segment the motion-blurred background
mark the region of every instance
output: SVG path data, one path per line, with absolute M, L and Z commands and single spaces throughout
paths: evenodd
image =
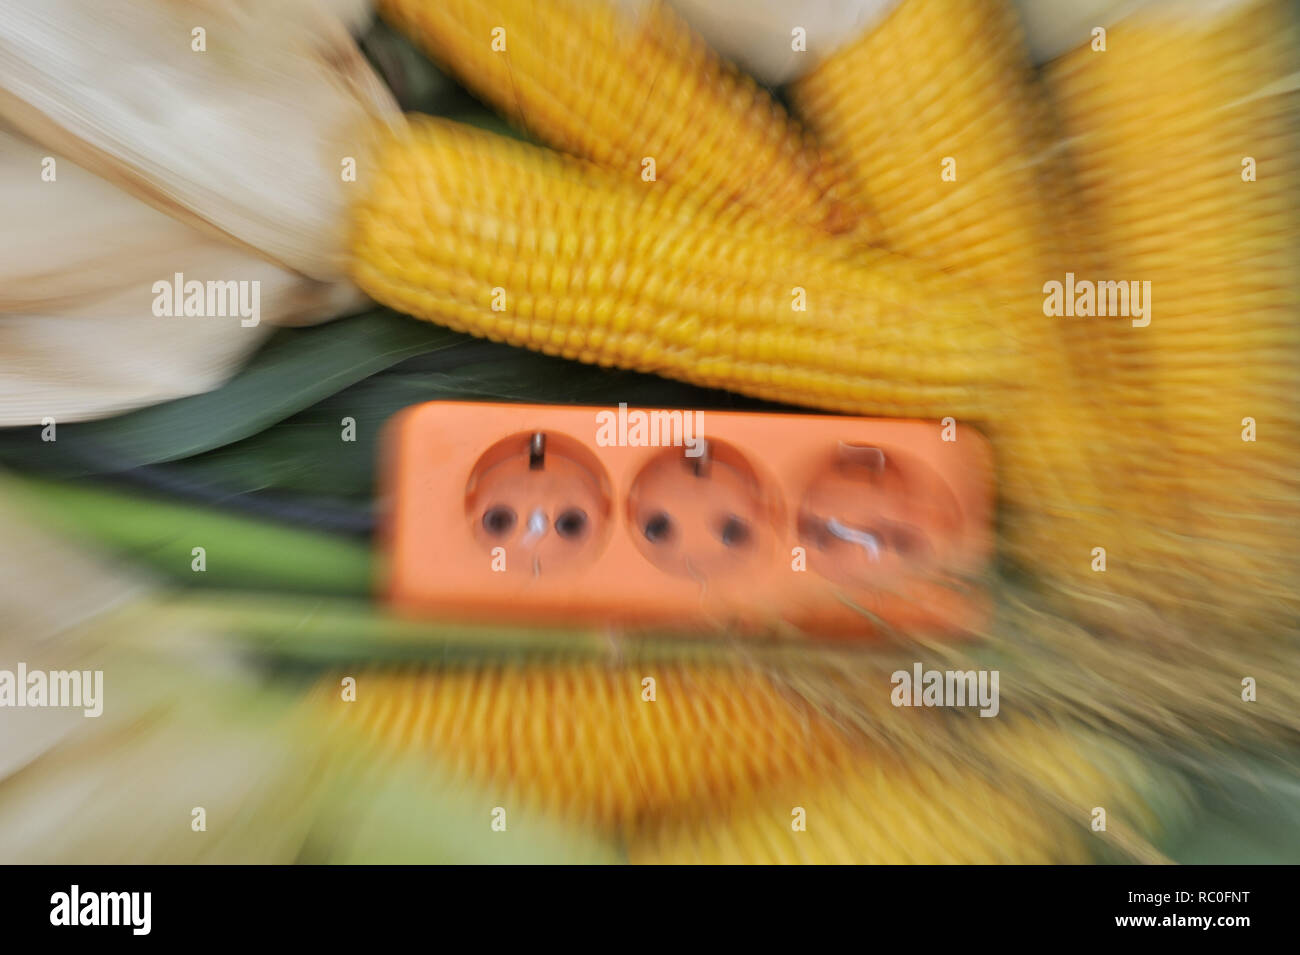
M 0 670 L 102 670 L 104 710 L 0 707 L 0 860 L 18 862 L 615 862 L 1274 862 L 1300 859 L 1297 364 L 1298 33 L 1296 5 L 1283 0 L 1117 4 L 976 0 L 634 3 L 389 0 L 376 20 L 364 2 L 0 2 Z M 449 398 L 713 409 L 815 409 L 938 419 L 946 406 L 990 435 L 1000 462 L 1000 558 L 988 576 L 995 617 L 973 641 L 894 632 L 868 645 L 397 620 L 374 597 L 380 427 L 408 404 Z M 760 381 L 656 361 L 620 351 L 602 366 L 492 328 L 454 297 L 479 260 L 482 217 L 516 215 L 524 231 L 546 197 L 512 192 L 510 139 L 585 159 L 559 209 L 605 209 L 654 142 L 671 209 L 686 236 L 739 236 L 728 282 L 751 261 L 759 284 L 794 248 L 897 308 L 854 314 L 865 350 L 903 349 L 872 392 L 800 390 L 798 335 L 785 335 L 793 373 Z M 889 674 L 914 666 L 1000 671 L 1000 716 L 893 707 Z M 152 285 L 172 276 L 260 281 L 260 320 L 157 314 Z M 1045 282 L 1079 279 L 1150 282 L 1150 323 L 1047 313 Z M 395 158 L 379 146 L 406 112 L 440 116 L 495 136 L 454 157 Z M 418 288 L 437 268 L 393 274 L 401 253 L 436 247 L 453 278 Z M 409 174 L 409 216 L 353 198 Z M 465 211 L 466 232 L 439 235 L 435 204 Z M 517 254 L 548 281 L 557 267 L 544 245 Z M 444 196 L 421 162 L 465 185 Z M 744 306 L 715 335 L 744 338 Z

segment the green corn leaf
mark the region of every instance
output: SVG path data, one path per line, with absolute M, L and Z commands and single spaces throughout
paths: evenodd
M 414 355 L 471 344 L 474 340 L 440 327 L 380 310 L 314 327 L 279 330 L 236 377 L 217 390 L 102 420 L 59 425 L 56 442 L 42 442 L 39 427 L 0 430 L 0 461 L 18 469 L 39 468 L 66 476 L 127 468 L 188 457 L 244 439 L 319 402 L 323 398 Z
M 16 477 L 9 484 L 13 493 L 25 501 L 52 526 L 152 570 L 166 579 L 185 585 L 366 596 L 371 590 L 372 562 L 369 544 L 352 539 L 285 526 L 269 521 L 235 517 L 220 511 L 87 484 Z M 203 548 L 204 571 L 194 571 L 195 547 Z

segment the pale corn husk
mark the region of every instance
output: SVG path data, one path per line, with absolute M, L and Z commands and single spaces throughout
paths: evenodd
M 877 25 L 901 0 L 807 0 L 796 5 L 780 0 L 670 0 L 681 16 L 719 52 L 765 83 L 780 84 L 798 80 L 822 60 Z M 1162 3 L 1182 3 L 1184 11 L 1196 17 L 1243 0 L 1013 0 L 1023 28 L 1028 51 L 1035 63 L 1043 64 L 1089 41 L 1096 27 L 1107 29 L 1140 9 Z M 794 49 L 794 29 L 804 29 L 804 50 Z M 647 0 L 617 0 L 626 7 L 634 8 Z
M 0 426 L 34 425 L 51 418 L 57 423 L 94 418 L 215 388 L 229 378 L 276 324 L 320 321 L 360 307 L 365 300 L 350 283 L 319 283 L 165 214 L 58 156 L 0 127 L 0 205 L 8 215 L 0 249 Z M 246 280 L 260 282 L 260 322 L 245 328 L 240 317 L 155 317 L 153 283 L 172 280 L 178 271 L 188 280 Z M 54 182 L 41 179 L 43 159 L 53 159 Z
M 356 0 L 276 0 L 270 3 L 56 2 L 32 5 L 0 0 L 0 115 L 19 129 L 0 127 L 0 199 L 7 218 L 0 239 L 0 426 L 85 420 L 205 391 L 224 383 L 275 325 L 322 321 L 361 308 L 366 300 L 341 272 L 348 186 L 341 173 L 344 157 L 357 159 L 363 177 L 365 129 L 401 118 L 385 87 L 364 61 L 348 33 L 369 21 L 370 5 Z M 245 327 L 238 317 L 160 317 L 153 315 L 153 285 L 181 273 L 186 280 L 260 282 L 260 315 L 257 327 Z M 191 49 L 193 26 L 207 30 L 205 52 Z M 53 182 L 42 177 L 52 161 Z
M 368 136 L 379 125 L 402 122 L 391 95 L 361 55 L 344 22 L 317 3 L 306 0 L 168 2 L 161 0 L 54 0 L 38 4 L 0 1 L 0 116 L 32 138 L 176 216 L 199 222 L 283 265 L 319 280 L 340 280 L 345 272 L 346 211 L 354 185 L 341 176 L 345 159 L 355 159 L 362 180 Z M 196 29 L 204 30 L 204 51 L 193 50 Z
M 373 3 L 369 0 L 316 0 L 323 8 L 343 22 L 354 36 L 360 35 L 373 21 L 374 14 Z
M 772 85 L 787 83 L 803 75 L 821 59 L 876 25 L 901 0 L 809 0 L 795 5 L 783 0 L 671 0 L 672 4 L 693 29 L 700 33 L 719 54 L 736 63 L 760 81 Z M 634 8 L 646 0 L 619 0 L 624 6 Z M 796 38 L 795 29 L 803 30 L 803 36 Z

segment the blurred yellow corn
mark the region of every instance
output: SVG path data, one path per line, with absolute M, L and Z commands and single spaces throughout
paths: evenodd
M 445 121 L 416 119 L 408 135 L 394 135 L 376 157 L 368 193 L 354 211 L 354 280 L 374 298 L 401 311 L 471 333 L 591 363 L 626 367 L 781 401 L 842 411 L 910 416 L 985 415 L 1018 373 L 1022 346 L 980 297 L 925 266 L 875 251 L 849 263 L 831 238 L 789 225 L 720 223 L 682 192 L 631 183 L 581 162 Z
M 363 672 L 356 703 L 336 705 L 338 680 L 322 681 L 322 699 L 341 723 L 362 730 L 375 744 L 395 754 L 417 751 L 443 764 L 497 799 L 606 831 L 630 830 L 654 818 L 692 816 L 779 780 L 797 778 L 825 767 L 844 743 L 815 716 L 778 692 L 771 682 L 749 671 L 724 667 L 654 666 L 641 670 L 592 664 L 536 664 Z M 655 677 L 655 701 L 644 701 L 642 679 Z
M 1141 440 L 1118 454 L 1110 440 L 1111 466 L 1129 475 L 1127 508 L 1142 525 L 1138 573 L 1129 586 L 1187 620 L 1240 631 L 1294 630 L 1300 617 L 1300 475 L 1295 468 L 1300 439 L 1300 191 L 1300 104 L 1292 80 L 1300 69 L 1300 35 L 1293 9 L 1283 2 L 1255 2 L 1187 15 L 1157 7 L 1110 28 L 1105 53 L 1084 47 L 1056 61 L 1047 70 L 1077 171 L 1082 224 L 1109 278 L 1150 282 L 1153 310 L 1148 327 L 1077 318 L 1075 326 L 1104 341 L 1113 364 L 1098 386 L 1105 389 L 1116 438 L 1136 435 Z
M 1081 739 L 1014 719 L 989 721 L 967 737 L 967 761 L 932 758 L 940 724 L 911 733 L 911 747 L 895 750 L 848 735 L 812 706 L 759 670 L 725 665 L 542 663 L 361 671 L 356 702 L 340 702 L 336 677 L 322 680 L 314 704 L 332 724 L 359 732 L 380 758 L 419 755 L 453 779 L 470 785 L 483 799 L 530 819 L 550 819 L 628 841 L 634 861 L 1046 862 L 1087 860 L 1092 852 L 1084 838 L 1092 805 L 1107 805 L 1116 825 L 1146 831 L 1156 823 L 1130 785 L 1143 771 L 1103 758 Z M 884 720 L 907 719 L 887 706 L 887 682 L 870 706 L 884 705 Z M 807 832 L 791 829 L 796 805 L 808 812 Z M 653 700 L 647 698 L 646 677 L 654 677 Z
M 1108 495 L 1094 470 L 1098 423 L 1071 361 L 1060 321 L 1043 316 L 1041 287 L 1047 279 L 1064 275 L 1066 261 L 1049 198 L 1057 165 L 1047 137 L 1047 120 L 1014 12 L 1007 0 L 906 0 L 880 22 L 832 54 L 793 86 L 792 99 L 802 118 L 838 159 L 847 176 L 843 190 L 854 200 L 873 207 L 883 244 L 977 283 L 1003 308 L 1003 326 L 1022 350 L 1014 402 L 988 412 L 1000 460 L 999 486 L 1013 512 L 1006 524 L 1009 547 L 1039 571 L 1055 571 L 1073 583 L 1088 579 L 1091 547 L 1115 537 L 1098 530 Z
M 1177 819 L 1177 800 L 1164 793 L 1161 808 L 1170 818 L 1159 819 L 1150 801 L 1157 785 L 1128 759 L 1095 749 L 1087 739 L 1017 721 L 1000 722 L 973 737 L 981 748 L 967 753 L 967 760 L 931 759 L 922 751 L 905 754 L 876 747 L 860 749 L 823 773 L 776 783 L 757 798 L 718 807 L 703 820 L 670 821 L 641 833 L 629 843 L 629 859 L 636 863 L 775 864 L 1048 864 L 1089 862 L 1098 858 L 1100 836 L 1090 830 L 1094 806 L 1106 807 L 1108 828 L 1126 832 L 1125 844 L 1143 861 L 1160 860 L 1143 839 Z M 794 829 L 795 808 L 803 810 L 806 829 Z
M 794 101 L 812 130 L 843 160 L 851 191 L 873 206 L 886 244 L 982 284 L 1029 343 L 1034 366 L 1025 372 L 1026 403 L 990 423 L 1000 453 L 1002 493 L 1015 509 L 1005 527 L 1012 550 L 1075 593 L 1104 591 L 1146 599 L 1185 620 L 1237 628 L 1295 628 L 1300 570 L 1300 487 L 1295 479 L 1297 325 L 1296 104 L 1285 88 L 1298 67 L 1293 19 L 1282 2 L 1239 4 L 1226 15 L 1142 14 L 1111 29 L 1106 53 L 1083 47 L 1048 70 L 1060 115 L 1054 120 L 1024 54 L 1011 5 L 997 0 L 906 0 L 888 18 L 795 84 Z M 1068 272 L 1083 280 L 1151 281 L 1153 324 L 1136 328 L 1128 319 L 1044 317 L 1043 286 Z M 1240 174 L 1244 156 L 1267 157 L 1259 182 L 1243 184 Z M 1269 445 L 1241 441 L 1248 418 L 1269 432 Z M 1105 548 L 1105 575 L 1091 557 Z M 1107 604 L 1090 596 L 1084 603 L 1102 612 Z
M 1002 0 L 905 0 L 883 20 L 834 53 L 793 86 L 792 97 L 799 114 L 826 147 L 838 154 L 848 175 L 843 189 L 876 210 L 882 241 L 893 249 L 1005 287 L 1004 291 L 1037 297 L 1043 258 L 1056 242 L 1050 212 L 1041 201 L 1042 114 L 1014 11 Z
M 779 104 L 745 75 L 719 59 L 662 0 L 620 7 L 606 0 L 381 0 L 378 8 L 474 90 L 541 141 L 612 170 L 630 181 L 641 181 L 651 159 L 655 178 L 688 190 L 715 214 L 733 214 L 738 206 L 752 207 L 772 221 L 797 221 L 835 233 L 861 228 L 861 216 L 826 193 L 831 181 L 820 158 Z
M 640 864 L 1025 864 L 1080 863 L 1090 861 L 1081 826 L 1071 829 L 1047 812 L 965 769 L 943 774 L 928 766 L 908 767 L 895 758 L 884 757 L 855 767 L 841 775 L 806 781 L 801 787 L 787 787 L 783 795 L 693 824 L 667 826 L 631 843 L 628 860 Z M 807 814 L 807 830 L 793 830 L 796 806 Z

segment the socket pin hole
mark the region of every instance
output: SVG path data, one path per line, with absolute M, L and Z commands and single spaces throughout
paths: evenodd
M 833 539 L 827 527 L 825 519 L 802 511 L 798 517 L 798 533 L 801 538 L 812 541 L 818 549 L 824 550 Z
M 896 525 L 891 528 L 887 537 L 894 550 L 904 557 L 918 557 L 925 556 L 929 550 L 929 546 L 924 534 L 918 528 L 902 525 Z
M 505 505 L 496 505 L 486 510 L 483 516 L 482 522 L 484 529 L 491 535 L 495 537 L 503 537 L 509 534 L 514 528 L 517 521 L 516 511 Z
M 673 528 L 671 519 L 667 513 L 660 511 L 651 515 L 644 524 L 643 531 L 646 539 L 653 543 L 663 542 L 671 537 Z
M 719 536 L 723 544 L 728 547 L 737 547 L 745 545 L 751 537 L 749 525 L 739 517 L 733 514 L 729 514 L 722 521 L 719 528 Z
M 574 507 L 564 510 L 556 519 L 554 525 L 556 531 L 562 538 L 573 539 L 581 537 L 586 531 L 588 524 L 588 518 L 586 512 L 579 508 Z

